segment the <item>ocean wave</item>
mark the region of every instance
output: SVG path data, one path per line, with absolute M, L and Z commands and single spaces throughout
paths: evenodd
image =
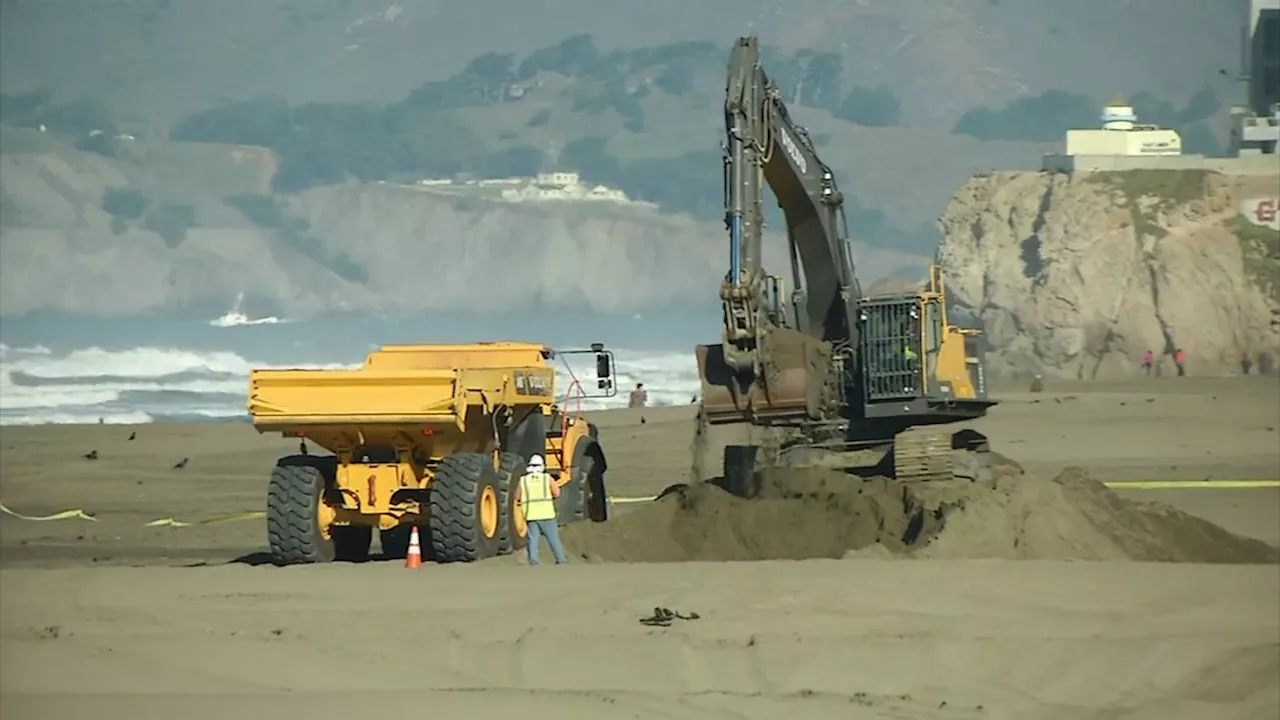
M 91 346 L 59 355 L 39 346 L 15 349 L 0 343 L 0 425 L 84 423 L 132 424 L 184 420 L 244 420 L 248 375 L 253 368 L 298 369 L 350 369 L 359 365 L 340 363 L 275 363 L 252 360 L 229 350 L 208 351 L 146 346 L 116 351 Z M 688 404 L 699 389 L 694 353 L 652 353 L 616 349 L 615 396 L 607 398 L 590 397 L 569 402 L 570 408 L 588 410 L 625 406 L 628 392 L 638 383 L 644 383 L 651 405 Z M 576 378 L 587 395 L 600 395 L 591 355 L 560 357 L 556 363 L 558 392 L 563 396 Z

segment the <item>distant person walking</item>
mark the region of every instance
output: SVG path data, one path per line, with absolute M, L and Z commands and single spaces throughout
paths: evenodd
M 1147 350 L 1143 356 L 1142 365 L 1146 375 L 1150 376 L 1152 372 L 1154 361 L 1153 351 Z
M 1180 348 L 1176 348 L 1174 355 L 1174 360 L 1176 367 L 1178 376 L 1181 377 L 1185 376 L 1185 356 L 1183 350 Z
M 647 404 L 647 393 L 644 389 L 643 383 L 638 383 L 629 396 L 629 408 L 644 408 Z
M 526 471 L 521 477 L 517 488 L 516 501 L 527 527 L 527 557 L 530 565 L 539 565 L 539 540 L 545 536 L 557 564 L 567 564 L 567 558 L 558 534 L 558 523 L 555 501 L 560 495 L 560 489 L 556 482 L 545 470 L 544 460 L 541 455 L 534 454 L 528 461 Z

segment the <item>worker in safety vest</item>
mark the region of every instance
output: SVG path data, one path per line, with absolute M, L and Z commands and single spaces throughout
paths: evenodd
M 527 526 L 527 552 L 529 565 L 539 565 L 539 539 L 545 535 L 557 565 L 567 563 L 567 558 L 559 537 L 555 500 L 560 494 L 560 488 L 553 478 L 546 472 L 543 457 L 536 454 L 529 459 L 525 474 L 521 476 L 517 489 L 516 502 Z

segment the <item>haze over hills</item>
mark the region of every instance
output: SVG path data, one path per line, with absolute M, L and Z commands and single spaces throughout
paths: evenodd
M 1217 70 L 1234 72 L 1240 12 L 1190 0 L 889 2 L 584 2 L 298 0 L 293 2 L 137 0 L 97 3 L 2 0 L 0 30 L 4 188 L 0 188 L 3 314 L 49 311 L 126 316 L 226 304 L 239 293 L 284 311 L 410 310 L 439 301 L 403 282 L 403 265 L 465 251 L 450 266 L 461 286 L 486 281 L 494 262 L 516 250 L 536 253 L 541 276 L 490 298 L 493 310 L 530 299 L 622 313 L 713 298 L 724 260 L 720 215 L 720 99 L 728 44 L 739 34 L 757 31 L 767 47 L 765 62 L 846 193 L 864 283 L 919 271 L 937 246 L 935 222 L 953 192 L 975 171 L 1033 168 L 1069 126 L 1094 123 L 1101 100 L 1122 90 L 1145 119 L 1180 128 L 1191 149 L 1219 149 L 1230 83 Z M 655 210 L 570 204 L 547 209 L 480 206 L 394 189 L 427 177 L 527 175 L 565 169 L 658 205 Z M 593 272 L 560 273 L 586 257 Z M 614 291 L 619 278 L 635 281 L 623 298 Z M 104 292 L 127 278 L 127 292 Z
M 1243 3 L 1194 0 L 953 0 L 945 3 L 914 0 L 650 0 L 641 4 L 616 0 L 550 0 L 533 4 L 508 0 L 223 0 L 215 4 L 190 0 L 118 0 L 92 3 L 52 0 L 3 0 L 0 32 L 0 81 L 9 93 L 44 86 L 68 98 L 104 94 L 170 121 L 228 99 L 279 94 L 294 102 L 399 99 L 425 81 L 443 79 L 461 70 L 473 57 L 491 51 L 523 55 L 576 34 L 590 34 L 605 51 L 708 39 L 723 45 L 739 34 L 758 33 L 764 43 L 790 50 L 807 48 L 841 54 L 852 84 L 894 87 L 912 124 L 948 128 L 964 110 L 1053 89 L 1097 95 L 1143 88 L 1173 101 L 1183 101 L 1221 69 L 1236 70 Z

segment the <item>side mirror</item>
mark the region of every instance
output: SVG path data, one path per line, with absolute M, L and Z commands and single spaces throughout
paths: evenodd
M 596 375 L 598 379 L 607 379 L 612 377 L 612 359 L 610 353 L 600 352 L 596 356 Z

